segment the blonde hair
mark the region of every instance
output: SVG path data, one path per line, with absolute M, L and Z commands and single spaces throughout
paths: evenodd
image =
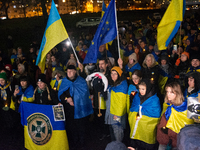
M 181 105 L 184 100 L 184 98 L 183 93 L 182 93 L 180 84 L 177 83 L 177 82 L 174 82 L 167 84 L 165 88 L 165 92 L 167 88 L 171 88 L 172 91 L 175 95 L 176 93 L 176 99 L 175 97 L 174 105 L 178 106 Z M 166 94 L 164 99 L 165 103 L 169 103 L 168 102 L 167 94 Z
M 25 66 L 23 64 L 19 63 L 17 67 L 21 67 L 21 68 L 23 71 L 24 74 L 25 70 Z
M 48 86 L 46 84 L 46 88 L 48 95 L 48 100 L 51 100 L 50 93 Z M 35 94 L 38 89 L 38 85 L 34 91 L 33 98 L 33 102 L 35 99 Z
M 143 62 L 142 66 L 144 67 L 148 66 L 146 65 L 146 61 L 147 57 L 150 57 L 152 62 L 151 66 L 152 68 L 154 63 L 155 65 L 156 61 L 153 55 L 152 54 L 148 54 L 148 56 L 147 54 Z

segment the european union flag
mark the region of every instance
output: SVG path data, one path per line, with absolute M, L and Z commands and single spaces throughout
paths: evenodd
M 102 3 L 102 9 L 101 18 L 102 18 L 106 10 L 106 6 L 104 0 Z
M 117 36 L 116 17 L 116 13 L 115 0 L 111 0 L 111 1 L 102 18 L 99 25 L 92 42 L 91 46 L 90 46 L 87 54 L 84 60 L 83 64 L 92 63 L 96 63 L 97 61 L 97 53 L 98 55 L 100 45 L 101 45 L 105 44 L 113 40 Z

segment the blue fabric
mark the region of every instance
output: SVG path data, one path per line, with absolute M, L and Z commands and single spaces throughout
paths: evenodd
M 65 130 L 65 125 L 64 121 L 54 121 L 54 116 L 52 106 L 54 105 L 46 105 L 36 104 L 25 102 L 22 101 L 19 108 L 19 111 L 21 115 L 21 123 L 24 127 L 24 125 L 27 126 L 27 118 L 33 114 L 36 113 L 41 113 L 47 116 L 50 120 L 50 122 L 52 126 L 53 130 Z
M 161 114 L 161 108 L 159 98 L 157 96 L 157 94 L 156 94 L 152 96 L 142 103 L 142 105 L 140 105 L 140 100 L 139 93 L 137 93 L 134 98 L 130 109 L 131 112 L 139 112 L 139 107 L 142 106 L 141 113 L 142 111 L 142 115 L 149 116 L 147 117 L 159 118 Z
M 60 19 L 60 16 L 58 12 L 55 4 L 53 0 L 52 0 L 51 9 L 50 13 L 53 13 L 51 14 L 49 14 L 49 18 L 47 24 L 46 29 L 56 21 Z
M 189 97 L 198 97 L 198 93 L 200 93 L 200 89 L 199 91 L 188 96 Z M 187 89 L 185 89 L 184 94 L 183 93 L 185 100 L 187 97 Z
M 187 110 L 187 101 L 186 98 L 184 102 L 183 100 L 183 102 L 180 106 L 176 106 L 174 105 L 168 106 L 168 107 L 165 113 L 166 119 L 167 120 L 168 120 L 171 114 L 171 110 L 172 106 L 177 112 L 182 112 L 186 110 Z M 169 105 L 169 104 L 168 103 L 168 105 Z
M 130 83 L 128 90 L 128 95 L 130 95 L 132 91 L 139 92 L 139 91 L 136 87 L 135 85 L 131 84 Z
M 29 98 L 33 97 L 34 91 L 34 89 L 32 85 L 29 85 L 23 94 L 22 89 L 21 85 L 19 88 L 20 91 L 17 95 L 23 96 L 21 95 L 24 94 L 24 97 Z M 21 97 L 20 98 L 21 100 Z
M 164 77 L 169 77 L 167 78 L 172 77 L 164 71 L 165 70 L 159 69 L 159 74 Z
M 98 52 L 97 59 L 100 59 L 108 57 L 112 57 L 112 54 L 108 51 L 106 49 L 106 53 L 103 55 L 102 56 L 100 52 Z M 107 57 L 106 55 L 107 52 Z
M 128 49 L 125 49 L 124 56 L 127 57 L 131 55 L 133 52 L 134 54 L 134 50 L 129 51 Z
M 66 77 L 62 79 L 62 82 L 59 89 L 58 93 L 58 97 L 61 102 L 60 97 L 63 93 L 64 92 L 70 88 L 70 95 L 72 96 L 74 103 L 74 117 L 75 119 L 79 119 L 87 116 L 93 113 L 92 103 L 90 98 L 89 97 L 90 95 L 88 87 L 86 82 L 82 77 L 78 76 L 76 80 L 73 82 L 67 79 Z
M 128 85 L 126 80 L 125 80 L 121 82 L 122 83 L 118 85 L 110 88 L 109 90 L 111 91 L 112 89 L 115 93 L 119 92 L 123 92 L 121 93 L 127 94 L 128 90 Z
M 172 39 L 174 37 L 178 30 L 181 24 L 181 21 L 176 21 L 176 24 L 172 32 L 166 42 L 165 46 L 167 47 Z
M 189 74 L 193 72 L 199 72 L 196 70 L 200 70 L 200 66 L 199 66 L 195 68 L 192 66 L 190 66 L 189 70 L 188 68 L 189 72 L 186 74 Z
M 133 67 L 129 68 L 128 69 L 128 65 L 125 66 L 125 71 L 128 72 L 133 72 L 135 70 L 141 70 L 141 67 L 139 63 L 136 63 Z
M 156 55 L 154 51 L 153 50 L 152 54 L 154 57 L 157 62 L 158 60 L 160 58 Z
M 106 44 L 107 43 L 111 41 L 116 38 L 117 34 L 116 23 L 116 17 L 115 10 L 116 12 L 115 4 L 115 0 L 111 0 L 111 1 L 102 18 L 99 25 L 92 42 L 90 47 L 89 48 L 88 52 L 84 60 L 83 64 L 94 63 L 98 62 L 97 61 L 97 57 L 99 50 L 100 45 Z

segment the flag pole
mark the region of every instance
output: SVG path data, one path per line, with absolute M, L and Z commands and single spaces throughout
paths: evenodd
M 116 5 L 116 1 L 115 4 L 115 13 L 116 19 L 115 17 L 116 21 L 116 25 L 117 33 L 117 38 L 118 48 L 119 58 L 121 58 L 120 53 L 120 47 L 119 40 L 119 36 L 118 31 L 119 33 L 118 27 L 117 16 Z
M 76 58 L 79 64 L 79 62 L 80 62 L 78 58 L 75 50 L 70 39 L 70 37 L 68 37 L 68 39 L 72 48 L 73 51 Z

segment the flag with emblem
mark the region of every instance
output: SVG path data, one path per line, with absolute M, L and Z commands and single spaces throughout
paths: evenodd
M 165 50 L 169 44 L 170 42 L 177 32 L 181 24 L 181 21 L 183 21 L 183 17 L 185 12 L 185 0 L 172 0 L 169 5 L 157 28 L 157 41 L 158 49 L 161 50 Z
M 54 1 L 52 0 L 51 8 L 49 16 L 47 23 L 47 24 L 43 37 L 40 48 L 36 62 L 36 66 L 37 64 L 41 70 L 42 73 L 44 73 L 45 68 L 46 54 L 54 47 L 61 42 L 68 38 L 68 34 L 61 19 L 56 7 Z
M 111 1 L 103 16 L 103 17 L 101 20 L 91 44 L 89 48 L 88 52 L 84 60 L 83 64 L 92 63 L 96 63 L 97 61 L 97 53 L 98 55 L 100 45 L 106 44 L 107 43 L 113 40 L 117 36 L 116 17 L 116 11 L 115 0 L 111 0 Z
M 59 150 L 63 149 L 65 150 L 69 150 L 68 141 L 66 132 L 65 128 L 64 115 L 62 110 L 62 106 L 54 105 L 45 105 L 22 102 L 20 105 L 19 111 L 21 114 L 21 122 L 24 127 L 25 148 L 31 150 Z

